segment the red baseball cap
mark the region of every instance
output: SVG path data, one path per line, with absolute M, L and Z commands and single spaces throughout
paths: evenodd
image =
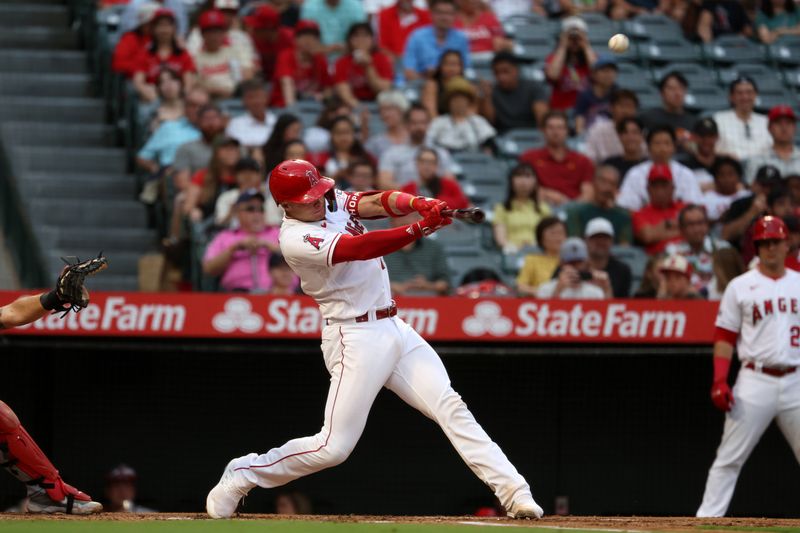
M 679 255 L 672 255 L 664 259 L 659 266 L 659 270 L 662 272 L 676 272 L 684 275 L 690 278 L 693 271 L 692 266 L 684 256 Z
M 295 35 L 298 35 L 302 33 L 313 33 L 318 37 L 321 35 L 320 30 L 318 23 L 312 20 L 301 20 L 297 22 L 294 28 L 295 30 Z
M 156 10 L 152 15 L 149 20 L 153 22 L 160 18 L 169 18 L 174 22 L 176 19 L 174 12 L 170 9 L 162 7 Z
M 793 120 L 791 121 L 796 121 L 796 116 L 793 109 L 787 105 L 779 105 L 770 109 L 768 117 L 769 122 L 783 118 L 787 118 Z
M 220 11 L 215 9 L 205 11 L 201 14 L 198 20 L 198 24 L 201 30 L 216 29 L 226 29 L 227 26 L 224 14 Z
M 254 29 L 274 29 L 279 26 L 280 18 L 278 11 L 271 6 L 267 5 L 261 5 L 250 15 L 243 18 L 246 25 Z
M 648 175 L 648 181 L 654 181 L 661 180 L 673 182 L 673 178 L 671 170 L 668 164 L 653 164 L 650 171 Z

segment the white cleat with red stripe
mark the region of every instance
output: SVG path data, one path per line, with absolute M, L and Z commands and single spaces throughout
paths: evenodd
M 228 463 L 219 482 L 209 493 L 207 497 L 206 509 L 209 516 L 216 519 L 232 517 L 236 513 L 240 500 L 246 496 L 250 489 L 242 487 L 243 476 L 236 473 L 234 464 L 236 460 L 234 459 Z

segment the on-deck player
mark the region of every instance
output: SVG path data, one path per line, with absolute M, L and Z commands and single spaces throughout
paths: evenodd
M 273 197 L 285 210 L 280 236 L 281 250 L 292 269 L 300 276 L 303 290 L 317 301 L 326 324 L 322 333 L 322 349 L 325 363 L 331 377 L 323 427 L 317 435 L 292 440 L 261 455 L 254 453 L 231 460 L 207 498 L 207 513 L 214 518 L 232 517 L 241 498 L 254 487 L 272 488 L 343 462 L 353 450 L 364 429 L 371 405 L 381 388 L 386 387 L 410 405 L 438 423 L 469 468 L 493 490 L 511 518 L 541 518 L 542 510 L 534 501 L 528 484 L 477 422 L 458 394 L 451 388 L 448 375 L 436 352 L 409 326 L 396 316 L 397 310 L 391 297 L 389 278 L 382 257 L 452 222 L 440 214 L 446 203 L 394 191 L 349 193 L 334 189 L 334 180 L 320 176 L 312 164 L 294 159 L 279 164 L 271 174 L 269 187 Z M 424 217 L 420 222 L 391 229 L 367 232 L 359 220 L 404 215 L 416 211 Z
M 65 483 L 57 470 L 21 424 L 13 410 L 4 402 L 0 400 L 0 465 L 27 486 L 27 511 L 31 513 L 47 513 L 90 514 L 102 511 L 102 505 L 91 500 L 90 496 Z M 67 310 L 77 302 L 62 299 L 57 290 L 31 296 L 24 296 L 5 306 L 0 307 L 0 330 L 24 325 L 33 322 L 51 312 Z M 88 292 L 82 287 L 85 303 L 88 303 Z
M 753 238 L 760 262 L 757 267 L 731 281 L 724 293 L 717 316 L 714 349 L 714 380 L 711 391 L 711 398 L 716 407 L 726 412 L 723 435 L 715 460 L 709 472 L 702 503 L 697 512 L 697 517 L 720 517 L 726 515 L 740 470 L 768 426 L 775 419 L 800 463 L 800 302 L 800 273 L 785 269 L 784 262 L 788 252 L 787 227 L 780 218 L 765 215 L 755 223 Z M 742 365 L 732 392 L 727 381 L 734 345 L 738 347 L 738 355 Z

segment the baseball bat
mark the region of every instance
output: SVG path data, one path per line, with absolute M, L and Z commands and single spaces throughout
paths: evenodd
M 442 215 L 475 223 L 482 223 L 486 217 L 485 212 L 475 206 L 471 208 L 455 209 L 448 209 L 441 212 Z

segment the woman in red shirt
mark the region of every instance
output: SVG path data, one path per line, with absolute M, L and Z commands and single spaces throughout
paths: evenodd
M 420 195 L 445 201 L 450 209 L 459 209 L 469 207 L 470 203 L 462 191 L 457 181 L 453 179 L 438 177 L 437 172 L 439 160 L 436 150 L 429 147 L 422 147 L 417 150 L 416 162 L 419 178 L 418 182 L 411 181 L 400 190 L 418 197 Z
M 300 20 L 295 28 L 295 42 L 293 48 L 281 51 L 278 55 L 275 69 L 270 106 L 275 107 L 281 107 L 292 106 L 297 100 L 307 98 L 321 99 L 329 93 L 332 81 L 328 71 L 327 59 L 322 50 L 320 39 L 320 29 L 316 22 L 308 20 Z
M 578 94 L 589 86 L 590 69 L 597 60 L 597 56 L 588 41 L 586 23 L 578 17 L 572 16 L 563 20 L 558 44 L 554 52 L 546 58 L 545 75 L 552 88 L 550 107 L 553 110 L 567 111 L 574 107 Z
M 171 10 L 163 8 L 156 11 L 151 22 L 152 41 L 137 60 L 136 72 L 133 79 L 134 85 L 139 96 L 144 102 L 151 102 L 157 99 L 156 82 L 159 74 L 163 68 L 168 68 L 179 73 L 183 79 L 185 90 L 189 90 L 193 82 L 193 74 L 195 70 L 195 65 L 189 53 L 178 45 L 176 39 L 177 33 L 175 16 Z
M 512 50 L 513 42 L 506 37 L 502 26 L 493 12 L 486 6 L 482 0 L 457 0 L 458 9 L 456 16 L 454 27 L 464 32 L 468 39 L 471 53 L 489 54 L 503 50 Z
M 391 87 L 393 72 L 391 61 L 387 55 L 376 48 L 373 30 L 369 23 L 356 23 L 351 26 L 347 34 L 346 41 L 347 53 L 336 62 L 334 79 L 336 93 L 347 103 L 353 107 L 358 107 L 359 101 L 374 101 L 378 93 Z
M 379 46 L 394 57 L 398 58 L 402 56 L 408 36 L 415 30 L 431 23 L 431 17 L 429 11 L 415 6 L 413 0 L 398 0 L 395 4 L 380 10 L 377 15 L 378 42 Z
M 129 79 L 133 77 L 136 71 L 137 63 L 140 55 L 144 53 L 151 40 L 150 33 L 151 21 L 153 16 L 158 9 L 158 4 L 152 3 L 147 3 L 140 6 L 137 15 L 139 24 L 136 28 L 123 34 L 115 47 L 112 58 L 112 70 L 123 75 Z

